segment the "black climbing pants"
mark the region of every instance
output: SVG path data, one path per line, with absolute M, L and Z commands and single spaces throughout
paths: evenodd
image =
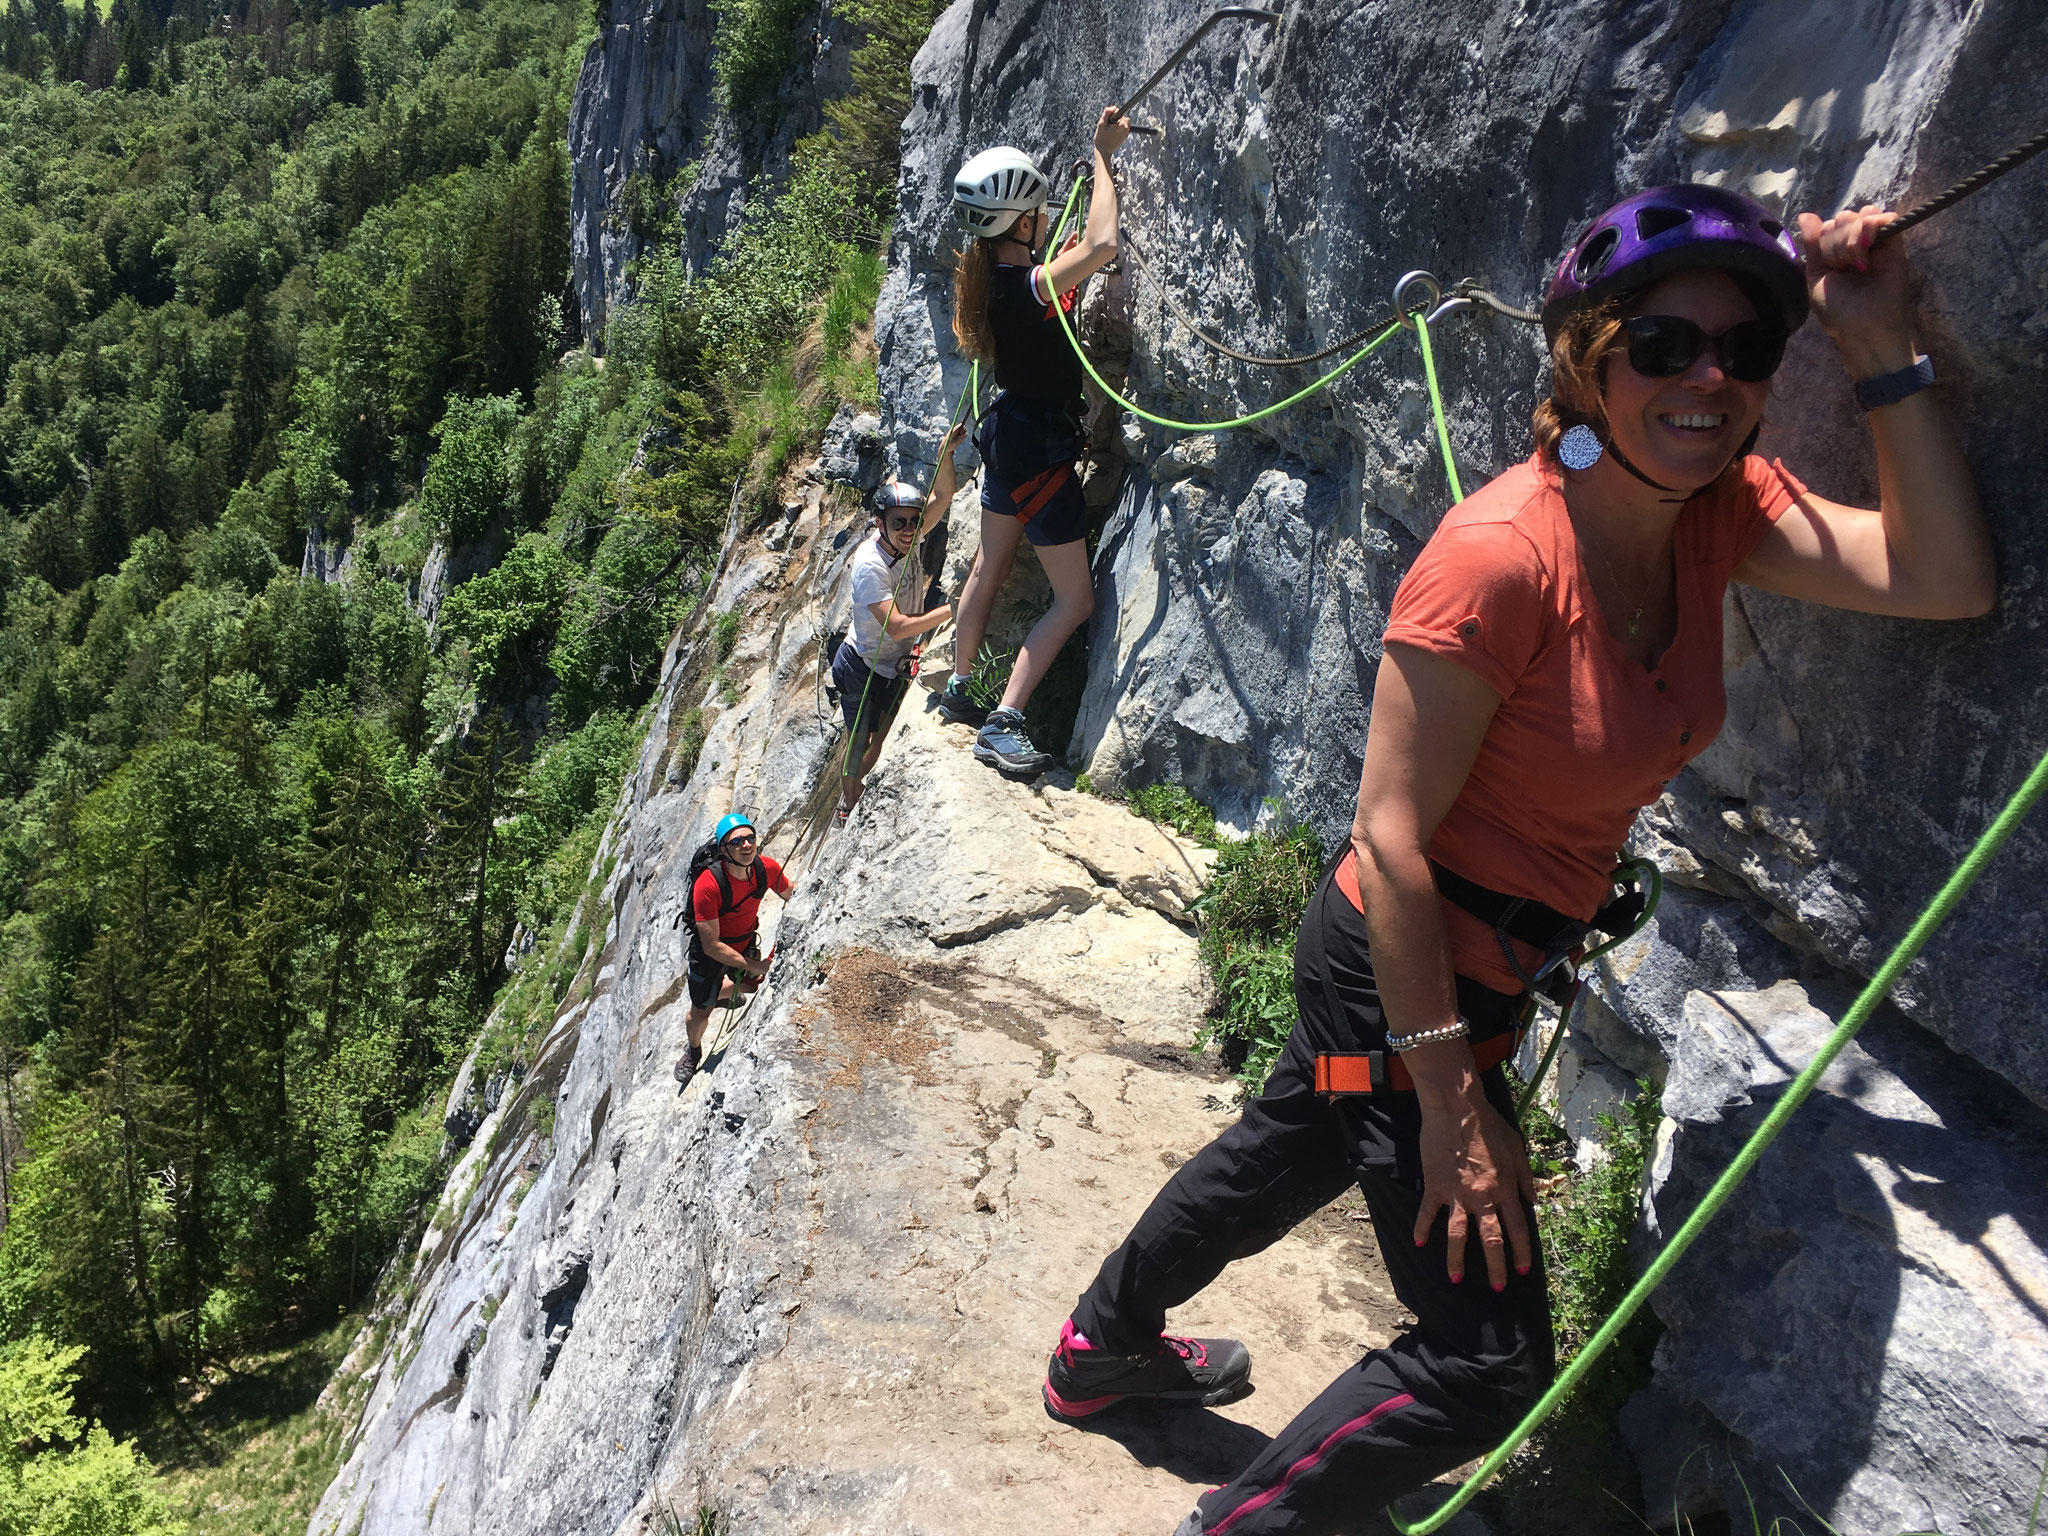
M 1419 1108 L 1412 1092 L 1324 1101 L 1312 1092 L 1315 1054 L 1384 1048 L 1384 1031 L 1360 913 L 1326 875 L 1305 914 L 1296 952 L 1295 989 L 1300 1018 L 1266 1087 L 1231 1128 L 1174 1173 L 1121 1246 L 1110 1255 L 1073 1313 L 1074 1327 L 1097 1345 L 1125 1355 L 1149 1349 L 1164 1327 L 1166 1311 L 1198 1293 L 1233 1260 L 1262 1250 L 1358 1181 L 1397 1297 L 1416 1319 L 1414 1327 L 1344 1371 L 1280 1433 L 1235 1480 L 1199 1499 L 1205 1536 L 1315 1536 L 1363 1530 L 1383 1505 L 1498 1444 L 1547 1386 L 1553 1374 L 1553 1345 L 1541 1251 L 1525 1277 L 1509 1269 L 1505 1291 L 1492 1291 L 1475 1233 L 1461 1284 L 1446 1276 L 1447 1213 L 1440 1213 L 1423 1248 L 1411 1236 L 1420 1204 Z M 1514 1000 L 1459 978 L 1459 1005 L 1479 1037 L 1511 1023 Z M 1483 1075 L 1488 1100 L 1512 1123 L 1514 1102 L 1497 1067 Z

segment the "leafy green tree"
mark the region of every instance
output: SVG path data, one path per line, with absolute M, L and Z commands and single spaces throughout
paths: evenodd
M 456 587 L 443 602 L 440 621 L 450 634 L 466 642 L 471 674 L 479 690 L 487 695 L 516 690 L 526 681 L 537 679 L 554 642 L 562 610 L 576 580 L 577 570 L 558 544 L 543 534 L 524 534 L 495 568 Z
M 479 539 L 505 510 L 507 495 L 507 448 L 520 414 L 518 398 L 507 394 L 474 400 L 454 399 L 433 432 L 439 446 L 430 463 L 420 491 L 422 511 L 453 545 L 461 546 Z
M 153 1483 L 153 1467 L 129 1444 L 117 1443 L 103 1426 L 87 1424 L 72 1411 L 78 1364 L 85 1352 L 78 1345 L 61 1349 L 34 1335 L 0 1347 L 0 1536 L 176 1536 L 185 1529 Z

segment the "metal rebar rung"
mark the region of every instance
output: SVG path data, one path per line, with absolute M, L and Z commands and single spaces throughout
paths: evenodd
M 1194 30 L 1163 64 L 1118 107 L 1118 116 L 1125 116 L 1163 80 L 1211 29 L 1227 19 L 1242 19 L 1276 26 L 1282 19 L 1281 13 L 1254 7 L 1225 7 L 1216 11 Z M 1137 131 L 1159 133 L 1156 127 Z

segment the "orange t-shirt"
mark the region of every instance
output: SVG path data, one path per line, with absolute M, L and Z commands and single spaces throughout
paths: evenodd
M 1555 474 L 1533 455 L 1451 510 L 1398 587 L 1384 643 L 1412 646 L 1453 660 L 1502 696 L 1465 785 L 1431 840 L 1429 855 L 1447 868 L 1495 891 L 1534 899 L 1572 917 L 1590 918 L 1609 896 L 1609 874 L 1639 809 L 1655 801 L 1671 778 L 1715 738 L 1726 714 L 1722 667 L 1723 596 L 1730 577 L 1805 488 L 1779 464 L 1752 457 L 1681 507 L 1675 529 L 1678 620 L 1674 641 L 1652 670 L 1630 660 L 1601 617 Z M 1521 989 L 1488 926 L 1445 901 L 1445 919 L 1456 970 L 1501 991 Z M 1539 957 L 1522 945 L 1525 966 Z

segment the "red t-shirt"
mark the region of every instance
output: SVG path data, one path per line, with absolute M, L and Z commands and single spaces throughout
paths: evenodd
M 732 888 L 734 906 L 721 917 L 720 909 L 723 898 L 715 869 L 707 869 L 699 874 L 693 886 L 691 898 L 693 921 L 700 923 L 719 922 L 719 939 L 728 943 L 742 942 L 753 935 L 757 924 L 757 911 L 762 892 L 772 890 L 786 898 L 793 889 L 778 862 L 763 854 L 756 858 L 760 868 L 734 878 L 730 864 L 725 871 Z
M 1430 842 L 1431 858 L 1493 891 L 1537 899 L 1565 914 L 1590 919 L 1610 894 L 1609 875 L 1639 809 L 1655 801 L 1671 778 L 1714 739 L 1726 715 L 1722 665 L 1723 596 L 1730 577 L 1805 488 L 1782 467 L 1753 456 L 1681 507 L 1675 530 L 1678 620 L 1674 641 L 1651 670 L 1630 659 L 1602 620 L 1555 474 L 1532 455 L 1450 511 L 1398 588 L 1384 641 L 1416 647 L 1459 663 L 1502 696 L 1466 783 Z M 1521 990 L 1488 927 L 1446 901 L 1445 920 L 1457 970 L 1502 991 Z

